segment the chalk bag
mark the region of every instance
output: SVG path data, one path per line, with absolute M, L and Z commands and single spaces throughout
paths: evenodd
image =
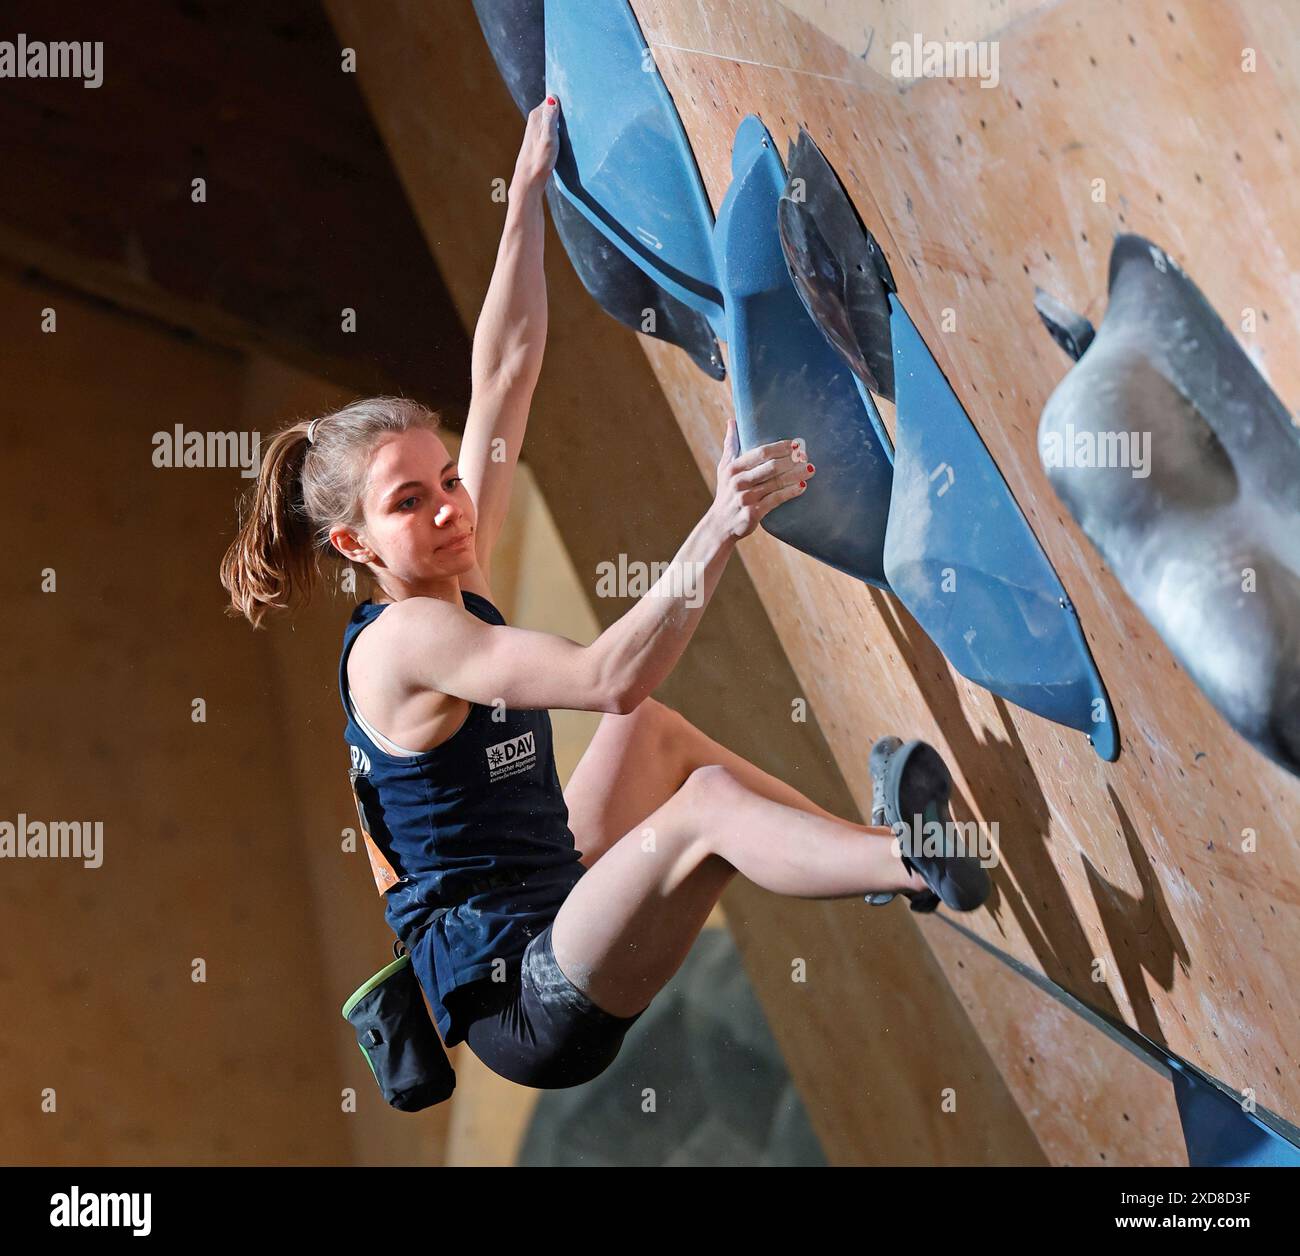
M 387 1103 L 400 1111 L 415 1112 L 447 1100 L 455 1088 L 455 1073 L 430 1016 L 408 953 L 399 941 L 394 943 L 395 960 L 379 971 L 354 992 L 342 1008 L 342 1016 L 353 1025 L 362 1052 Z

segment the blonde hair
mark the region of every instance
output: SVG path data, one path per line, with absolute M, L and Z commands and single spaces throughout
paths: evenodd
M 439 431 L 441 420 L 437 413 L 418 402 L 404 398 L 384 396 L 359 400 L 314 420 L 297 422 L 276 433 L 267 445 L 256 482 L 243 505 L 238 531 L 220 564 L 220 581 L 232 598 L 227 614 L 245 617 L 256 630 L 269 611 L 309 602 L 320 575 L 320 557 L 334 551 L 328 536 L 336 524 L 356 528 L 363 523 L 363 500 L 373 453 L 386 438 L 417 428 Z

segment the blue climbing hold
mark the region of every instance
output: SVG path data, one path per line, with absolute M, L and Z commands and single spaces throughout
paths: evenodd
M 1112 710 L 1073 606 L 990 454 L 897 296 L 890 293 L 897 410 L 893 489 L 884 559 L 890 585 L 958 673 L 1025 709 L 1088 734 L 1099 756 L 1113 762 L 1119 750 Z
M 575 0 L 545 0 L 546 86 L 562 102 L 561 145 L 554 176 L 561 193 L 612 243 L 677 299 L 705 315 L 716 328 L 722 315 L 722 300 L 714 268 L 712 209 L 678 113 L 631 10 L 625 2 L 580 3 Z
M 715 244 L 726 309 L 726 331 L 735 412 L 742 449 L 799 435 L 818 470 L 808 493 L 781 504 L 764 517 L 762 525 L 769 533 L 833 567 L 879 587 L 887 588 L 883 562 L 892 473 L 888 456 L 862 404 L 851 373 L 804 309 L 786 268 L 777 221 L 777 206 L 787 179 L 769 132 L 755 116 L 742 120 L 732 146 L 732 182 L 718 215 Z
M 964 677 L 1032 712 L 1085 733 L 1104 760 L 1115 760 L 1119 749 L 1112 709 L 1072 604 L 993 459 L 902 304 L 882 251 L 860 220 L 844 188 L 809 135 L 802 131 L 792 153 L 780 220 L 785 261 L 803 305 L 854 372 L 863 405 L 886 448 L 889 438 L 871 395 L 872 390 L 896 403 L 893 479 L 883 557 L 885 581 L 953 666 Z

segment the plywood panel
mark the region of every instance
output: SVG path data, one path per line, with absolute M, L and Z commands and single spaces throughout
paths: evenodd
M 938 927 L 925 932 L 964 1006 L 997 1045 L 999 1063 L 1008 1086 L 1041 1141 L 1047 1158 L 1056 1165 L 1187 1165 L 1187 1156 L 1172 1082 L 1165 1072 L 1154 1070 L 1124 1046 L 951 929 Z
M 1116 765 L 1102 764 L 1079 736 L 1010 707 L 957 677 L 895 602 L 763 536 L 741 548 L 747 567 L 860 806 L 870 798 L 863 749 L 886 728 L 933 739 L 957 769 L 964 813 L 999 825 L 1004 860 L 989 909 L 976 922 L 986 936 L 1073 990 L 1294 1121 L 1300 1113 L 1295 1054 L 1300 1007 L 1287 976 L 1300 945 L 1300 785 L 1241 741 L 1205 702 L 1058 504 L 1036 459 L 1035 429 L 1044 401 L 1069 364 L 1044 335 L 1031 306 L 1035 282 L 1097 317 L 1112 234 L 1136 230 L 1160 242 L 1195 278 L 1232 327 L 1245 307 L 1259 309 L 1258 333 L 1241 339 L 1284 398 L 1300 397 L 1300 365 L 1289 345 L 1300 304 L 1300 102 L 1295 69 L 1279 59 L 1296 46 L 1300 16 L 1283 3 L 1140 4 L 1076 0 L 1028 12 L 1000 34 L 1000 85 L 991 91 L 970 80 L 923 80 L 906 89 L 856 70 L 828 15 L 791 27 L 792 6 L 762 1 L 634 0 L 684 121 L 716 208 L 726 187 L 730 139 L 740 115 L 758 112 L 783 147 L 806 124 L 885 246 L 905 301 L 1017 496 L 1075 603 L 1118 713 L 1124 752 Z M 669 348 L 644 344 L 703 472 L 711 467 L 730 401 Z M 1072 1104 L 1079 1063 L 1050 1038 L 1040 1046 L 1055 1066 L 1027 1081 L 1035 1110 Z M 971 1012 L 996 1058 L 1010 1061 L 1018 1052 L 992 987 L 967 986 Z M 1259 68 L 1243 74 L 1241 53 L 1256 47 Z M 1243 853 L 1242 833 L 1260 833 L 1258 853 Z M 939 332 L 942 311 L 954 311 L 956 331 Z M 1105 201 L 1089 196 L 1096 178 L 1105 180 Z M 1105 985 L 1089 980 L 1100 959 Z

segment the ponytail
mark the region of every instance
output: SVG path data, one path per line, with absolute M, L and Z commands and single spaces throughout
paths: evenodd
M 270 609 L 288 609 L 296 600 L 309 601 L 319 568 L 302 497 L 302 470 L 309 446 L 306 423 L 300 423 L 274 434 L 264 453 L 256 483 L 244 505 L 238 533 L 222 560 L 219 579 L 232 598 L 227 614 L 245 616 L 256 630 Z
M 244 617 L 257 629 L 270 610 L 308 604 L 319 580 L 321 555 L 332 550 L 328 535 L 338 523 L 358 528 L 363 520 L 362 500 L 371 454 L 385 438 L 418 426 L 438 431 L 440 418 L 420 403 L 403 398 L 379 397 L 359 401 L 310 422 L 298 422 L 276 433 L 265 450 L 256 483 L 244 505 L 238 531 L 220 564 L 220 580 L 232 599 L 227 614 Z

